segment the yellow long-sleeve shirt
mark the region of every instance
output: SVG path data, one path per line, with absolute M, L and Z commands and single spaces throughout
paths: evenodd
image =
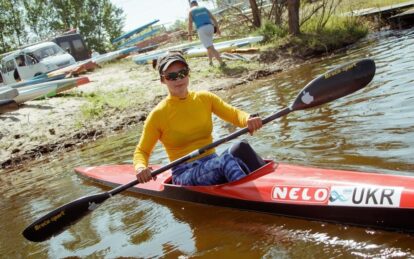
M 169 96 L 160 102 L 151 112 L 145 121 L 142 135 L 134 153 L 133 162 L 135 169 L 148 166 L 149 157 L 158 140 L 160 140 L 166 150 L 168 156 L 171 162 L 195 150 L 212 143 L 212 131 L 213 127 L 212 118 L 213 113 L 222 119 L 239 127 L 246 127 L 249 114 L 234 107 L 226 103 L 219 97 L 209 92 L 204 91 L 196 92 L 190 91 L 188 95 L 184 100 L 173 96 Z M 214 148 L 200 156 L 204 156 L 214 153 Z

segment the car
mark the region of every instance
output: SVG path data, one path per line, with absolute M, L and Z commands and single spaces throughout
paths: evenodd
M 37 44 L 14 51 L 2 58 L 1 63 L 1 72 L 4 84 L 11 84 L 22 80 L 26 80 L 47 73 L 76 63 L 75 58 L 61 48 L 54 42 L 43 42 L 38 44 Z
M 91 52 L 89 51 L 87 46 L 83 38 L 79 33 L 73 32 L 71 33 L 67 33 L 54 37 L 51 41 L 55 42 L 57 44 L 63 49 L 67 51 L 69 53 L 74 57 L 76 61 L 81 61 L 86 60 L 91 58 Z

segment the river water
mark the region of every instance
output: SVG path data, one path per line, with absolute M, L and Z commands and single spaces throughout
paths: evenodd
M 22 238 L 21 231 L 37 218 L 54 209 L 81 196 L 103 192 L 103 187 L 81 179 L 73 173 L 73 168 L 82 165 L 116 164 L 130 159 L 141 131 L 141 126 L 137 126 L 134 130 L 101 140 L 58 157 L 51 161 L 32 163 L 24 170 L 1 172 L 0 177 L 0 234 L 0 258 L 59 258 L 72 256 L 98 258 L 133 257 L 148 258 L 155 257 L 178 258 L 194 257 L 207 258 L 356 258 L 414 257 L 414 236 L 401 233 L 383 231 L 281 217 L 251 212 L 170 201 L 139 195 L 124 193 L 113 197 L 97 210 L 63 233 L 43 243 L 32 243 Z M 342 169 L 390 174 L 414 175 L 414 29 L 402 31 L 385 31 L 371 36 L 348 49 L 346 53 L 314 63 L 220 94 L 229 102 L 249 112 L 259 112 L 265 117 L 289 105 L 301 88 L 311 80 L 329 69 L 354 59 L 369 57 L 375 60 L 377 67 L 376 75 L 371 83 L 361 91 L 318 108 L 295 112 L 266 126 L 253 136 L 244 136 L 262 156 L 281 162 L 325 168 Z M 235 129 L 218 121 L 214 130 L 215 139 L 225 136 Z M 152 158 L 152 163 L 167 164 L 165 153 L 158 145 Z M 225 144 L 219 147 L 219 152 L 229 145 Z

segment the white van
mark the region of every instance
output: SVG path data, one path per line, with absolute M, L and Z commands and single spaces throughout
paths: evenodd
M 75 59 L 69 54 L 63 50 L 56 44 L 53 42 L 45 42 L 15 51 L 1 59 L 1 71 L 4 84 L 9 84 L 17 82 L 23 79 L 29 79 L 35 76 L 65 67 L 76 63 Z

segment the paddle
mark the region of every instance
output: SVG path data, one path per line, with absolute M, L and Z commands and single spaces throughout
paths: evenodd
M 263 125 L 279 117 L 284 116 L 293 111 L 302 110 L 326 103 L 354 92 L 366 86 L 372 79 L 375 73 L 375 64 L 373 60 L 369 59 L 365 59 L 350 63 L 334 69 L 315 79 L 306 85 L 300 92 L 293 103 L 288 107 L 264 119 L 263 118 Z M 34 222 L 23 231 L 24 237 L 31 241 L 38 242 L 44 241 L 55 235 L 57 235 L 95 209 L 107 199 L 139 183 L 137 179 L 131 182 L 117 187 L 109 191 L 89 196 L 82 197 L 58 208 L 47 214 Z M 243 128 L 231 134 L 170 163 L 152 172 L 153 177 L 167 170 L 201 154 L 208 150 L 248 132 L 248 128 Z

